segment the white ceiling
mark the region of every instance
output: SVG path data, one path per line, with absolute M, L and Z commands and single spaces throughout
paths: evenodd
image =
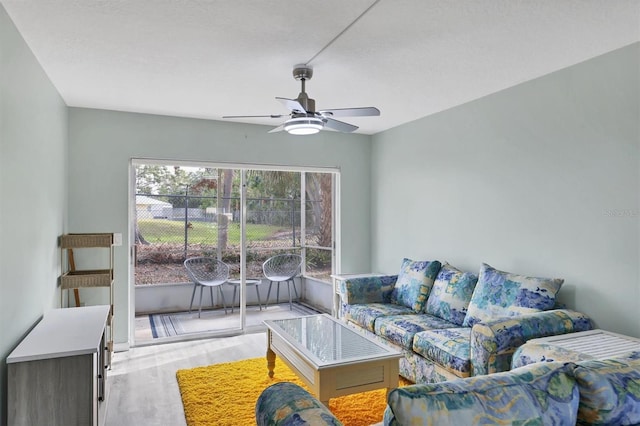
M 307 84 L 307 93 L 316 100 L 317 109 L 375 106 L 381 110 L 381 116 L 343 119 L 360 127 L 359 133 L 373 134 L 452 107 L 588 59 L 640 40 L 640 0 L 313 0 L 0 0 L 67 105 L 219 120 L 224 115 L 288 113 L 275 97 L 296 98 L 301 87 L 291 74 L 293 65 L 309 61 L 371 5 L 375 5 L 340 37 L 310 62 L 315 74 Z M 256 119 L 242 121 L 277 126 L 283 119 Z

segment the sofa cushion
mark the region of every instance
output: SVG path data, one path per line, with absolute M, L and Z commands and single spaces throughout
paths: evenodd
M 626 356 L 602 360 L 591 360 L 578 362 L 574 372 L 580 393 L 580 402 L 578 412 L 578 424 L 601 425 L 607 424 L 624 425 L 640 425 L 640 351 L 630 352 Z
M 388 396 L 388 406 L 384 415 L 384 425 L 470 425 L 501 424 L 524 425 L 575 425 L 579 397 L 578 390 L 571 372 L 573 365 L 560 363 L 540 363 L 523 367 L 512 371 L 439 383 L 407 386 L 394 389 Z
M 372 303 L 368 304 L 362 304 L 346 305 L 344 308 L 344 319 L 352 322 L 362 327 L 371 332 L 375 332 L 375 322 L 377 318 L 385 316 L 396 315 L 405 315 L 416 314 L 413 310 L 407 307 L 389 303 Z
M 471 368 L 470 351 L 470 340 L 471 328 L 449 328 L 447 329 L 431 330 L 418 333 L 415 335 L 413 343 L 413 351 L 428 359 L 433 361 L 454 374 L 459 377 L 469 377 Z
M 392 293 L 392 301 L 398 304 L 412 309 L 417 312 L 422 310 L 441 265 L 439 261 L 414 261 L 405 257 L 402 263 L 399 275 Z
M 435 280 L 426 304 L 425 312 L 460 326 L 462 325 L 467 312 L 468 306 L 478 279 L 476 275 L 466 272 L 461 271 L 454 267 L 448 264 L 444 264 L 441 268 Z
M 556 296 L 564 280 L 524 276 L 498 270 L 484 263 L 480 270 L 478 282 L 473 293 L 463 325 L 470 328 L 476 323 L 498 318 L 542 311 L 553 308 Z
M 375 320 L 375 334 L 381 336 L 390 341 L 408 350 L 412 350 L 414 335 L 419 332 L 427 330 L 457 327 L 456 325 L 435 316 L 424 314 L 415 314 L 413 315 L 402 315 L 386 316 L 380 317 Z

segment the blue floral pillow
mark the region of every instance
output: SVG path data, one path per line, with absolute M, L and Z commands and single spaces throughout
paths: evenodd
M 416 261 L 406 258 L 403 261 L 400 272 L 391 296 L 393 301 L 400 305 L 408 307 L 418 312 L 422 310 L 426 301 L 434 281 L 440 269 L 441 265 L 439 261 Z
M 454 267 L 445 263 L 440 270 L 434 282 L 433 287 L 428 298 L 425 309 L 426 313 L 436 316 L 440 318 L 458 325 L 462 325 L 466 315 L 468 306 L 478 279 L 476 275 L 466 272 L 461 271 Z
M 548 310 L 554 307 L 556 295 L 564 281 L 563 279 L 557 279 L 530 277 L 497 270 L 487 264 L 483 264 L 480 271 L 478 280 L 462 326 L 470 327 L 479 322 L 487 321 L 495 318 L 511 316 Z

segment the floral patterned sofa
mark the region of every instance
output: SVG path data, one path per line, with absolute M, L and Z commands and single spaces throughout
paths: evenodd
M 341 318 L 357 329 L 402 351 L 404 355 L 400 362 L 400 375 L 416 383 L 431 383 L 510 370 L 512 353 L 529 339 L 593 329 L 591 320 L 584 314 L 568 309 L 556 309 L 556 296 L 564 280 L 525 276 L 498 270 L 484 263 L 478 275 L 462 271 L 446 263 L 442 264 L 438 261 L 415 261 L 404 258 L 399 275 L 366 277 L 343 280 L 337 285 L 341 301 Z
M 387 397 L 387 405 L 383 420 L 383 425 L 485 425 L 489 424 L 522 425 L 640 425 L 640 352 L 636 351 L 612 359 L 571 362 L 550 361 L 523 365 L 510 371 L 437 383 L 419 384 L 394 389 Z M 257 426 L 341 425 L 340 421 L 315 398 L 304 389 L 292 383 L 278 383 L 264 390 L 258 399 L 255 410 Z

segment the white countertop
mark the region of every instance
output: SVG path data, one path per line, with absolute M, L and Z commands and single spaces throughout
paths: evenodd
M 41 320 L 7 358 L 6 363 L 13 363 L 96 353 L 100 345 L 100 341 L 109 313 L 110 307 L 105 305 L 83 307 L 55 309 L 47 312 Z

